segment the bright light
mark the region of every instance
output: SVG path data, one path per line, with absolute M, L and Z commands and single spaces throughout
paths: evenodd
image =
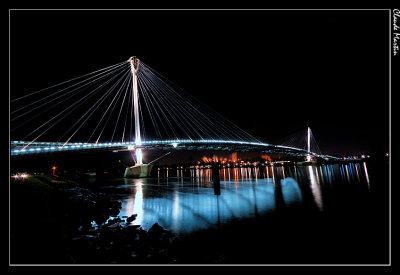
M 133 145 L 129 146 L 128 145 L 128 150 L 134 150 L 135 148 L 135 146 L 131 146 Z
M 134 222 L 134 224 L 141 224 L 143 217 L 144 212 L 143 205 L 143 199 L 142 182 L 138 182 L 136 186 L 136 190 L 134 203 L 133 210 L 133 214 L 136 214 L 137 216 Z
M 29 174 L 24 173 L 18 174 L 20 173 L 13 175 L 12 177 L 15 179 L 23 179 L 29 176 L 27 175 Z
M 172 143 L 172 145 L 175 149 L 178 145 L 178 143 Z
M 141 164 L 143 163 L 142 160 L 142 151 L 141 149 L 137 149 L 136 152 L 136 154 L 137 164 Z

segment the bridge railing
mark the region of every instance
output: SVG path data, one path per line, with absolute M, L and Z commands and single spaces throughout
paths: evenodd
M 141 146 L 136 146 L 135 142 L 120 142 L 98 143 L 69 143 L 66 145 L 60 142 L 33 142 L 33 143 L 25 141 L 11 141 L 11 154 L 24 154 L 28 153 L 49 152 L 53 151 L 76 150 L 80 150 L 97 148 L 126 147 L 143 148 L 147 146 L 156 145 L 170 145 L 175 146 L 179 144 L 214 143 L 227 144 L 242 144 L 249 145 L 268 146 L 272 146 L 269 144 L 250 142 L 235 141 L 217 140 L 151 140 L 149 141 L 142 141 Z
M 33 142 L 33 143 L 25 141 L 11 141 L 10 145 L 11 149 L 10 152 L 12 156 L 20 155 L 45 153 L 65 151 L 74 151 L 103 149 L 124 150 L 133 150 L 137 148 L 150 148 L 159 146 L 175 148 L 179 146 L 203 144 L 208 145 L 229 145 L 247 146 L 267 149 L 274 151 L 285 150 L 295 152 L 301 155 L 309 153 L 305 150 L 300 148 L 285 146 L 268 144 L 268 143 L 253 142 L 226 140 L 210 140 L 173 139 L 169 140 L 144 140 L 140 146 L 136 146 L 135 142 L 119 142 L 97 143 L 71 143 L 65 144 L 61 142 Z M 317 157 L 324 157 L 335 158 L 331 156 L 320 156 L 314 153 L 310 153 Z

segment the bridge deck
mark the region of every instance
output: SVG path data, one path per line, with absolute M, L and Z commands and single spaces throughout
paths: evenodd
M 65 145 L 61 142 L 41 142 L 11 141 L 10 148 L 11 156 L 42 154 L 57 152 L 85 151 L 89 150 L 104 151 L 116 151 L 133 150 L 139 148 L 147 150 L 158 150 L 162 149 L 171 150 L 210 150 L 227 151 L 250 152 L 279 153 L 302 156 L 309 154 L 306 150 L 300 148 L 257 142 L 234 141 L 220 140 L 151 140 L 149 141 L 142 141 L 141 146 L 136 146 L 134 142 L 121 142 L 99 143 L 69 143 Z M 311 154 L 319 158 L 336 158 L 331 156 L 319 155 L 312 153 Z

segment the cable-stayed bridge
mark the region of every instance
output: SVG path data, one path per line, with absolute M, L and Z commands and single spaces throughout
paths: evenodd
M 25 95 L 11 100 L 10 127 L 11 133 L 10 156 L 37 155 L 59 152 L 99 151 L 110 150 L 118 151 L 134 150 L 136 154 L 136 165 L 142 165 L 142 150 L 166 149 L 171 150 L 213 150 L 245 152 L 250 151 L 285 154 L 298 156 L 331 159 L 336 157 L 321 154 L 309 128 L 299 135 L 302 145 L 292 137 L 288 142 L 277 145 L 265 143 L 260 141 L 181 89 L 176 85 L 135 57 L 128 60 Z

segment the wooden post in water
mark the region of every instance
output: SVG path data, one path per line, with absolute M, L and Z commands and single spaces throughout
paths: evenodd
M 275 200 L 276 208 L 279 210 L 284 208 L 285 204 L 283 197 L 282 188 L 280 181 L 277 181 L 274 185 L 274 190 Z
M 219 195 L 221 194 L 220 187 L 220 181 L 219 164 L 217 162 L 213 162 L 212 167 L 212 175 L 214 190 L 214 194 L 218 196 Z

